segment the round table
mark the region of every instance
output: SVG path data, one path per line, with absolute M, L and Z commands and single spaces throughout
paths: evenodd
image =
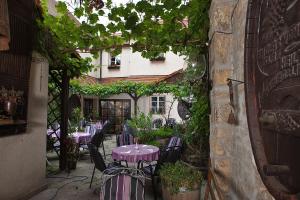
M 91 135 L 90 133 L 80 132 L 74 132 L 76 133 L 72 133 L 72 137 L 77 144 L 88 144 L 91 140 Z
M 114 148 L 112 151 L 112 158 L 115 160 L 122 161 L 126 160 L 126 161 L 131 163 L 135 163 L 139 161 L 149 161 L 149 162 L 153 161 L 158 160 L 159 156 L 159 148 L 154 146 L 141 144 L 137 144 L 139 145 L 126 145 Z

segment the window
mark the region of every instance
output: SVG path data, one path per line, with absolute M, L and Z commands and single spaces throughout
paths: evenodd
M 165 97 L 159 96 L 155 96 L 151 97 L 151 112 L 155 114 L 164 114 L 165 112 Z
M 150 59 L 152 61 L 165 61 L 166 58 L 165 53 L 159 53 L 158 55 Z
M 84 99 L 84 116 L 86 119 L 90 119 L 92 117 L 93 109 L 93 99 Z
M 110 65 L 112 67 L 117 67 L 118 65 L 118 68 L 121 64 L 121 56 L 119 55 L 115 55 L 117 56 L 111 56 L 111 60 Z

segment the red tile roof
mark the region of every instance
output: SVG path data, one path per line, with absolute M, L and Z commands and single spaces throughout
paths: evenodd
M 82 84 L 95 84 L 99 83 L 99 79 L 88 75 L 82 75 L 78 78 L 76 79 Z
M 162 79 L 166 77 L 166 75 L 141 75 L 139 76 L 120 77 L 116 77 L 104 78 L 100 79 L 100 83 L 103 84 L 109 84 L 114 82 L 123 81 L 144 82 L 142 83 L 152 83 L 157 82 Z
M 77 79 L 80 83 L 85 84 L 109 84 L 120 81 L 131 81 L 135 82 L 152 83 L 156 83 L 163 82 L 172 83 L 182 78 L 183 70 L 181 69 L 179 70 L 174 72 L 168 75 L 140 75 L 125 77 L 115 77 L 103 78 L 99 79 L 88 75 L 83 75 Z

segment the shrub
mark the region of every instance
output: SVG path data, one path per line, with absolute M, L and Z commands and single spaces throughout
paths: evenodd
M 158 138 L 162 139 L 171 137 L 173 134 L 173 130 L 170 128 L 159 128 L 161 129 L 153 130 L 151 134 L 156 138 L 158 139 Z
M 179 161 L 174 164 L 170 163 L 168 163 L 164 164 L 160 170 L 160 175 L 162 182 L 168 189 L 171 193 L 171 194 L 175 194 L 181 191 L 182 190 L 186 190 L 190 191 L 194 190 L 196 186 L 200 187 L 200 185 L 203 179 L 201 172 L 191 168 Z
M 139 131 L 137 132 L 147 133 L 151 132 L 152 124 L 152 116 L 150 115 L 145 115 L 144 113 L 140 113 L 137 117 L 135 117 L 128 121 L 128 125 L 135 130 Z

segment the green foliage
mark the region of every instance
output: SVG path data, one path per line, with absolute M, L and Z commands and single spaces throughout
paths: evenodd
M 81 84 L 76 80 L 72 80 L 71 83 L 71 92 L 76 93 L 84 95 L 93 95 L 101 97 L 106 97 L 117 94 L 126 93 L 133 97 L 137 97 L 138 98 L 142 96 L 147 96 L 151 95 L 155 93 L 172 93 L 179 94 L 179 88 L 177 85 L 161 83 L 159 84 L 152 84 L 139 82 L 123 81 L 113 83 L 108 85 L 98 84 L 89 85 L 87 84 Z
M 178 0 L 142 0 L 135 2 L 131 1 L 114 7 L 111 0 L 104 1 L 107 11 L 92 9 L 89 6 L 89 0 L 82 0 L 82 4 L 74 10 L 76 17 L 82 19 L 82 23 L 80 24 L 70 17 L 64 2 L 58 2 L 57 9 L 59 13 L 55 18 L 47 13 L 43 14 L 44 20 L 36 22 L 39 28 L 37 50 L 47 57 L 50 61 L 50 65 L 59 68 L 66 67 L 70 76 L 78 76 L 83 73 L 91 70 L 90 60 L 86 59 L 80 59 L 74 55 L 74 50 L 85 50 L 90 52 L 97 58 L 99 50 L 111 51 L 115 54 L 119 53 L 122 45 L 129 41 L 133 51 L 141 52 L 144 57 L 149 58 L 157 57 L 161 53 L 169 51 L 190 57 L 191 58 L 207 53 L 207 48 L 209 25 L 209 9 L 211 0 L 192 0 L 188 1 Z M 185 84 L 176 85 L 169 85 L 163 84 L 151 85 L 136 83 L 128 83 L 120 82 L 109 86 L 97 85 L 81 85 L 72 81 L 72 91 L 76 93 L 106 97 L 114 94 L 127 93 L 136 101 L 141 96 L 146 96 L 155 93 L 172 93 L 177 97 L 186 97 L 190 93 L 195 97 L 195 101 L 191 110 L 191 118 L 188 123 L 187 141 L 193 144 L 197 145 L 205 143 L 208 147 L 208 105 L 207 88 L 205 88 L 205 81 L 198 81 L 196 77 L 202 76 L 203 70 L 203 66 L 197 66 L 194 68 L 190 68 L 187 73 L 189 79 L 194 78 L 192 86 L 188 80 Z M 107 25 L 101 24 L 99 19 L 105 14 L 111 22 Z M 42 0 L 45 12 L 46 10 L 46 0 Z
M 187 189 L 187 190 L 191 191 L 195 189 L 195 186 L 197 186 L 197 189 L 200 188 L 200 185 L 203 179 L 201 172 L 194 170 L 182 163 L 182 162 L 179 161 L 174 164 L 170 163 L 167 163 L 163 165 L 159 172 L 163 185 L 169 189 L 172 194 L 175 194 L 179 192 L 181 188 Z
M 163 149 L 163 146 L 159 141 L 155 140 L 151 140 L 149 141 L 143 144 L 145 144 L 155 146 L 161 149 L 162 147 Z
M 145 96 L 149 96 L 155 93 L 173 93 L 175 97 L 176 95 L 180 96 L 182 92 L 180 86 L 173 84 L 160 83 L 156 83 L 152 84 L 139 82 L 123 81 L 113 83 L 108 85 L 96 84 L 91 85 L 85 84 L 81 84 L 76 80 L 72 80 L 70 84 L 72 88 L 70 88 L 72 92 L 84 95 L 89 95 L 98 96 L 102 98 L 117 94 L 125 93 L 129 95 L 133 99 L 135 104 L 134 109 L 135 117 L 137 114 L 137 102 L 140 97 Z
M 152 117 L 151 115 L 147 115 L 143 113 L 140 113 L 140 114 L 128 121 L 129 126 L 135 130 L 137 131 L 137 135 L 139 136 L 143 134 L 144 135 L 146 135 L 146 137 L 151 134 L 150 133 L 152 128 Z
M 208 153 L 209 147 L 208 143 L 209 139 L 209 114 L 208 97 L 203 95 L 204 96 L 198 96 L 191 109 L 191 118 L 188 122 L 188 124 L 186 138 L 189 143 L 197 145 L 202 148 L 200 150 Z
M 208 90 L 207 71 L 205 68 L 205 62 L 204 56 L 201 56 L 201 50 L 197 49 L 194 49 L 193 53 L 190 53 L 189 60 L 189 65 L 185 72 L 183 83 L 184 87 L 193 98 L 192 102 L 192 106 L 190 109 L 190 114 L 191 118 L 187 121 L 186 134 L 183 136 L 188 144 L 196 146 L 203 154 L 209 154 L 209 103 Z
M 78 128 L 80 128 L 79 125 L 81 119 L 82 121 L 83 117 L 81 111 L 81 109 L 79 108 L 75 108 L 72 112 L 70 118 L 69 117 L 70 125 L 68 129 L 69 134 L 76 132 L 76 130 L 79 131 L 83 131 Z
M 78 108 L 75 108 L 71 114 L 71 118 L 70 116 L 72 122 L 77 123 L 75 124 L 79 124 L 79 123 L 82 118 L 81 111 L 81 109 L 77 107 Z
M 161 139 L 166 139 L 171 138 L 174 134 L 173 135 L 173 130 L 169 128 L 159 128 L 161 129 L 147 131 L 143 131 L 141 130 L 137 132 L 137 136 L 139 139 L 139 143 L 152 145 L 160 147 L 161 147 L 165 144 L 161 144 L 161 143 L 157 141 Z
M 35 25 L 36 31 L 36 39 L 34 43 L 34 49 L 40 53 L 47 58 L 51 70 L 58 70 L 67 69 L 68 77 L 77 77 L 84 73 L 88 72 L 92 69 L 91 58 L 87 58 L 83 59 L 78 55 L 74 48 L 78 45 L 72 42 L 76 41 L 80 35 L 80 34 L 75 21 L 69 17 L 67 8 L 65 3 L 59 1 L 56 7 L 58 15 L 54 17 L 48 13 L 46 0 L 42 0 L 41 4 L 43 9 L 42 18 L 37 18 Z M 67 49 L 74 49 L 68 52 Z
M 102 10 L 91 9 L 89 5 L 90 0 L 83 0 L 82 4 L 75 8 L 74 14 L 77 18 L 82 20 L 81 24 L 77 23 L 68 13 L 66 3 L 60 1 L 57 5 L 57 9 L 59 14 L 55 17 L 45 15 L 44 24 L 59 38 L 61 38 L 60 42 L 64 45 L 66 50 L 87 50 L 96 55 L 99 50 L 104 50 L 111 51 L 112 47 L 117 52 L 125 42 L 130 41 L 133 51 L 140 51 L 144 57 L 151 58 L 155 57 L 160 53 L 170 51 L 186 55 L 190 52 L 192 47 L 206 49 L 206 43 L 208 39 L 209 21 L 208 15 L 210 4 L 210 0 L 191 0 L 187 3 L 183 0 L 153 0 L 155 1 L 142 0 L 114 6 L 111 0 L 104 1 L 106 7 Z M 106 14 L 110 20 L 108 25 L 101 24 L 101 17 Z M 43 5 L 45 5 L 45 0 L 43 0 Z
M 153 130 L 151 134 L 155 136 L 155 138 L 158 138 L 163 139 L 172 137 L 174 133 L 173 130 L 174 129 L 168 128 L 162 127 L 162 128 L 155 130 Z

